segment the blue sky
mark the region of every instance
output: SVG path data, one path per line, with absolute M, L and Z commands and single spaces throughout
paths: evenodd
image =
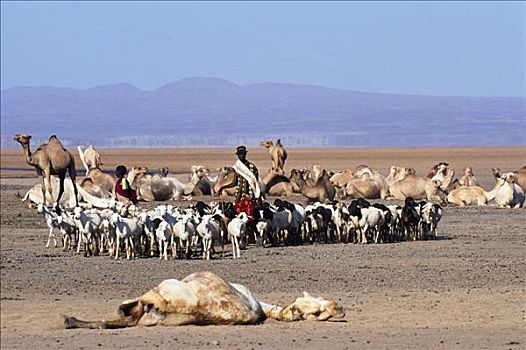
M 525 18 L 526 6 L 524 2 L 207 2 L 1 2 L 1 87 L 46 85 L 85 88 L 103 84 L 129 82 L 140 88 L 150 90 L 175 80 L 190 76 L 220 77 L 241 84 L 264 82 L 280 82 L 310 84 L 360 91 L 459 96 L 525 96 L 526 65 Z

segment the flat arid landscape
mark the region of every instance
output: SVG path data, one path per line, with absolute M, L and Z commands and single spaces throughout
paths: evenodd
M 526 209 L 499 209 L 492 205 L 484 207 L 454 207 L 445 205 L 436 240 L 381 244 L 320 244 L 264 248 L 259 243 L 241 251 L 241 259 L 234 260 L 230 254 L 207 261 L 197 259 L 160 261 L 156 258 L 112 259 L 107 256 L 87 257 L 57 248 L 45 248 L 48 230 L 41 215 L 22 202 L 16 194 L 23 194 L 37 182 L 35 170 L 26 164 L 21 149 L 1 151 L 1 349 L 67 349 L 118 348 L 141 349 L 164 348 L 239 349 L 526 349 Z M 65 330 L 61 314 L 92 320 L 114 318 L 121 301 L 139 296 L 168 278 L 182 278 L 196 271 L 213 271 L 228 281 L 245 284 L 259 300 L 288 305 L 304 291 L 338 301 L 345 307 L 346 315 L 343 320 L 324 322 L 307 321 L 287 323 L 269 320 L 258 326 L 222 326 L 138 327 L 116 330 Z M 322 148 L 288 148 L 286 171 L 318 164 L 327 169 L 337 171 L 366 164 L 386 176 L 391 165 L 414 167 L 418 175 L 425 175 L 435 163 L 447 161 L 460 179 L 464 166 L 471 166 L 482 187 L 488 191 L 496 184 L 490 168 L 498 166 L 503 172 L 517 170 L 526 163 L 526 147 L 500 147 L 496 148 Z M 218 148 L 122 149 L 98 149 L 105 169 L 111 171 L 120 163 L 129 166 L 146 166 L 153 170 L 165 165 L 180 179 L 187 180 L 192 165 L 205 165 L 215 174 L 218 167 L 233 164 L 236 158 L 233 149 Z M 271 165 L 267 152 L 262 147 L 248 147 L 248 158 L 263 174 Z M 207 196 L 174 203 L 182 206 L 211 198 Z M 78 173 L 84 176 L 76 149 L 69 148 L 76 155 Z M 305 203 L 305 199 L 298 195 L 288 200 Z M 151 207 L 157 203 L 139 203 L 139 207 Z

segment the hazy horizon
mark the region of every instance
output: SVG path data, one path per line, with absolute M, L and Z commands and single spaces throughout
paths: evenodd
M 69 89 L 83 91 L 99 88 L 123 85 L 127 85 L 144 92 L 153 92 L 158 89 L 169 85 L 173 83 L 179 82 L 190 79 L 216 80 L 225 81 L 236 85 L 240 87 L 267 84 L 272 84 L 298 86 L 306 86 L 317 87 L 340 91 L 344 91 L 371 94 L 399 95 L 429 97 L 443 97 L 476 98 L 517 98 L 526 97 L 526 92 L 521 95 L 499 96 L 482 96 L 448 95 L 434 95 L 413 93 L 409 93 L 373 91 L 354 90 L 342 88 L 338 88 L 316 84 L 303 84 L 292 82 L 281 82 L 265 81 L 243 84 L 241 84 L 223 77 L 201 76 L 187 76 L 180 79 L 168 82 L 164 84 L 148 89 L 139 87 L 130 82 L 122 81 L 112 83 L 96 84 L 91 86 L 79 88 L 79 87 L 48 85 L 25 85 L 2 88 L 0 90 L 1 91 L 20 88 L 50 88 Z

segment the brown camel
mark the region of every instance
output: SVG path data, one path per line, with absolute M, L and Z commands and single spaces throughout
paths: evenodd
M 290 179 L 271 170 L 264 176 L 260 185 L 265 194 L 271 196 L 291 196 L 293 192 Z M 214 193 L 219 195 L 219 191 L 224 192 L 221 194 L 233 195 L 236 190 L 235 183 L 236 177 L 236 173 L 234 169 L 230 167 L 223 167 L 220 172 L 214 185 Z
M 59 193 L 56 202 L 60 202 L 64 189 L 64 181 L 67 173 L 69 173 L 73 183 L 76 204 L 78 207 L 78 194 L 76 184 L 76 174 L 74 157 L 71 152 L 64 148 L 64 147 L 56 135 L 52 135 L 49 139 L 47 144 L 43 144 L 32 153 L 30 149 L 30 143 L 31 135 L 23 134 L 15 134 L 14 139 L 21 144 L 26 158 L 27 163 L 35 168 L 41 182 L 43 199 L 44 205 L 46 205 L 46 194 L 48 190 L 51 196 L 52 191 L 51 186 L 51 175 L 59 176 Z M 49 188 L 46 187 L 46 182 L 49 186 Z
M 290 180 L 297 185 L 303 195 L 310 201 L 316 201 L 323 202 L 327 200 L 331 201 L 335 199 L 334 198 L 336 192 L 334 187 L 331 183 L 327 172 L 323 169 L 317 181 L 313 186 L 309 185 L 302 175 L 300 170 L 294 169 L 291 172 Z
M 271 140 L 265 140 L 260 143 L 260 146 L 266 148 L 271 158 L 272 164 L 272 171 L 278 172 L 280 175 L 284 175 L 284 165 L 287 158 L 287 152 L 281 143 L 279 138 L 275 146 Z

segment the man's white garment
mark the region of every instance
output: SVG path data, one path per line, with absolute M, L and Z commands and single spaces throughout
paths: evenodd
M 245 164 L 239 160 L 237 160 L 235 164 L 233 166 L 234 170 L 246 180 L 253 191 L 255 198 L 259 198 L 261 193 L 260 188 L 258 181 L 255 176 Z

